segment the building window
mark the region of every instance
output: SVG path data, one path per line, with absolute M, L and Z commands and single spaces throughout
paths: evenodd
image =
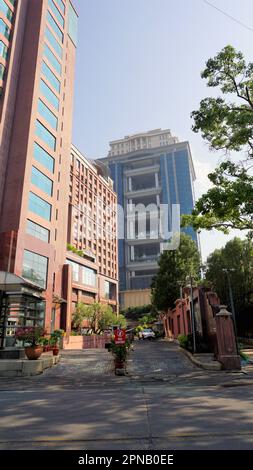
M 48 221 L 51 221 L 51 216 L 52 206 L 34 193 L 30 192 L 29 197 L 29 210 L 35 214 L 43 218 Z
M 115 300 L 116 298 L 116 285 L 108 281 L 105 281 L 104 288 L 105 286 L 105 298 L 109 300 Z
M 51 127 L 55 130 L 57 130 L 58 126 L 58 119 L 44 103 L 42 100 L 39 100 L 38 107 L 38 111 L 41 117 L 45 119 Z
M 5 68 L 2 63 L 1 65 L 0 63 L 0 80 L 3 80 L 5 72 Z
M 61 46 L 56 39 L 52 33 L 47 26 L 45 32 L 45 37 L 56 53 L 61 60 L 63 55 L 63 50 Z
M 97 274 L 95 270 L 85 267 L 83 267 L 82 270 L 83 283 L 86 285 L 93 287 L 96 287 L 97 285 Z
M 78 27 L 78 18 L 76 13 L 71 4 L 70 2 L 69 7 L 68 28 L 68 33 L 70 38 L 73 42 L 76 47 L 77 45 Z
M 50 196 L 52 196 L 53 188 L 53 182 L 46 176 L 36 168 L 34 167 L 32 167 L 32 174 L 31 181 L 33 185 L 34 185 Z
M 13 16 L 13 13 L 4 0 L 0 0 L 0 11 L 6 16 L 9 21 L 11 21 Z
M 37 224 L 30 220 L 28 220 L 27 223 L 26 233 L 44 242 L 49 243 L 50 234 L 49 230 L 48 230 L 41 226 Z
M 26 279 L 45 289 L 47 284 L 48 260 L 48 258 L 39 255 L 35 253 L 31 252 L 27 250 L 24 250 L 23 269 L 22 276 Z
M 60 93 L 61 85 L 59 80 L 56 77 L 49 67 L 47 65 L 44 61 L 42 64 L 42 72 L 45 77 L 56 91 L 59 95 Z
M 42 79 L 41 78 L 40 85 L 40 90 L 42 94 L 51 105 L 58 111 L 59 111 L 59 100 L 57 97 Z
M 54 0 L 57 5 L 62 13 L 65 14 L 65 6 L 62 0 Z
M 64 19 L 58 9 L 55 5 L 52 0 L 48 0 L 48 4 L 50 9 L 57 20 L 62 27 L 63 29 L 65 24 Z
M 60 63 L 48 46 L 45 43 L 44 48 L 44 54 L 47 59 L 52 66 L 61 77 L 62 69 L 61 65 Z
M 3 20 L 4 19 L 0 19 L 0 33 L 5 37 L 8 39 L 9 39 L 10 35 L 10 29 Z
M 50 26 L 53 30 L 61 42 L 62 44 L 64 40 L 64 36 L 61 30 L 58 26 L 56 22 L 48 10 L 47 16 L 47 20 Z
M 8 49 L 6 45 L 1 41 L 0 42 L 0 56 L 4 59 L 6 60 L 7 59 Z
M 79 270 L 80 266 L 79 264 L 74 262 L 70 260 L 67 260 L 67 265 L 68 263 L 71 267 L 72 265 L 72 271 L 73 281 L 78 282 L 79 282 Z
M 49 155 L 43 148 L 36 143 L 34 145 L 34 159 L 40 163 L 47 169 L 53 173 L 54 173 L 54 168 L 55 162 L 54 158 Z
M 40 138 L 43 142 L 44 141 L 54 152 L 56 148 L 56 138 L 47 130 L 45 126 L 43 126 L 37 119 L 36 126 L 36 136 Z
M 178 334 L 180 334 L 180 315 L 178 315 L 177 318 L 177 324 Z

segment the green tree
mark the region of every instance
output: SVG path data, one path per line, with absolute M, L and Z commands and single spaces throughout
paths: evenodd
M 232 287 L 236 314 L 237 314 L 237 321 L 239 329 L 244 329 L 244 323 L 243 316 L 246 311 L 251 311 L 251 318 L 253 314 L 252 292 L 253 294 L 253 242 L 250 237 L 243 240 L 237 237 L 227 243 L 224 248 L 215 251 L 207 258 L 207 267 L 206 278 L 210 283 L 220 298 L 221 302 L 227 305 L 231 310 L 227 276 L 223 269 L 228 269 Z M 252 328 L 253 333 L 253 323 L 251 319 Z
M 179 248 L 176 250 L 167 250 L 163 252 L 158 261 L 159 269 L 157 275 L 154 277 L 151 288 L 152 298 L 153 305 L 159 310 L 166 310 L 170 307 L 174 307 L 174 303 L 179 297 L 179 287 L 178 282 L 184 282 L 186 278 L 190 274 L 197 277 L 199 276 L 200 268 L 200 256 L 196 245 L 190 236 L 189 236 L 181 232 L 181 240 Z
M 95 332 L 99 330 L 108 328 L 112 324 L 126 324 L 125 319 L 122 315 L 118 316 L 113 313 L 112 309 L 109 305 L 96 302 L 90 305 L 86 305 L 82 302 L 77 304 L 73 317 L 72 321 L 73 327 L 80 330 L 84 320 L 89 320 L 90 328 Z
M 207 87 L 219 88 L 221 95 L 216 98 L 211 97 L 203 99 L 200 104 L 199 110 L 193 112 L 192 116 L 194 120 L 193 132 L 200 132 L 204 140 L 208 142 L 211 150 L 222 150 L 226 155 L 224 160 L 215 171 L 208 176 L 213 185 L 197 202 L 191 215 L 183 215 L 182 220 L 182 226 L 192 225 L 195 229 L 210 229 L 215 228 L 226 233 L 232 228 L 244 230 L 253 228 L 253 177 L 251 172 L 253 153 L 253 63 L 247 64 L 242 53 L 235 50 L 232 46 L 228 45 L 214 57 L 207 61 L 205 70 L 201 74 L 202 78 L 207 79 Z M 244 152 L 241 156 L 233 161 L 234 152 Z

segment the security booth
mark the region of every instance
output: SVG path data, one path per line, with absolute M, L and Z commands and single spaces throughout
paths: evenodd
M 20 348 L 15 340 L 15 332 L 17 327 L 24 326 L 44 326 L 45 314 L 45 301 L 43 295 L 43 289 L 24 279 L 14 274 L 0 271 L 0 359 L 15 359 L 24 357 L 24 349 Z

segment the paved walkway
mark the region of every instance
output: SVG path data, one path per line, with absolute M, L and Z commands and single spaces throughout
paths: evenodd
M 11 378 L 0 379 L 0 449 L 107 449 L 125 450 L 130 449 L 146 450 L 167 449 L 253 449 L 253 386 L 240 386 L 253 384 L 251 375 L 246 376 L 242 373 L 208 372 L 197 368 L 181 353 L 175 344 L 164 341 L 146 342 L 137 341 L 129 357 L 127 377 L 114 377 L 112 355 L 105 350 L 63 351 L 61 364 L 36 377 L 11 379 Z

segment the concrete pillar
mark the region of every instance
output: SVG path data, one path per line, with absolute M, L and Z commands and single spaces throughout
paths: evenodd
M 72 314 L 72 266 L 70 265 L 65 264 L 63 267 L 63 278 L 62 276 L 63 284 L 62 288 L 63 294 L 63 298 L 67 301 L 65 302 L 67 303 L 62 305 L 62 315 L 61 328 L 66 330 L 67 337 L 69 336 L 71 332 Z
M 158 173 L 155 173 L 155 187 L 158 188 L 159 186 L 159 182 Z
M 240 357 L 237 352 L 237 348 L 236 341 L 234 324 L 232 314 L 226 310 L 226 306 L 222 305 L 220 308 L 220 312 L 216 315 L 215 319 L 216 323 L 217 341 L 218 349 L 218 359 L 222 364 L 224 369 L 228 370 L 241 369 L 241 364 Z

